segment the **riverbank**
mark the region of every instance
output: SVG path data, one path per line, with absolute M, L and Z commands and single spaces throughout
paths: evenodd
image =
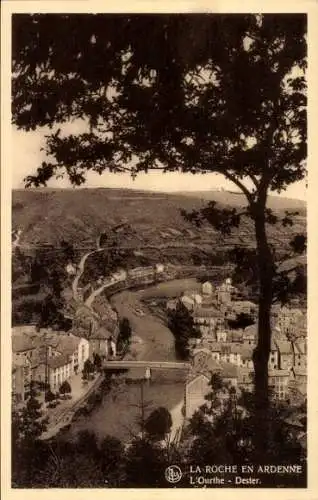
M 173 419 L 172 432 L 174 436 L 181 424 L 182 415 L 181 411 L 184 399 L 184 379 L 179 374 L 179 380 L 172 380 L 162 373 L 154 372 L 151 382 L 145 382 L 137 373 L 133 374 L 134 379 L 128 380 L 130 376 L 128 373 L 112 380 L 110 390 L 104 394 L 102 399 L 88 415 L 77 415 L 64 437 L 66 439 L 75 440 L 78 433 L 84 430 L 94 432 L 99 442 L 107 436 L 115 437 L 126 443 L 139 434 L 142 405 L 144 409 L 144 417 L 147 418 L 153 410 L 159 407 L 164 407 L 172 413 Z
M 81 391 L 76 399 L 68 400 L 61 403 L 63 406 L 59 408 L 55 415 L 49 412 L 44 412 L 44 416 L 49 416 L 49 422 L 48 427 L 46 432 L 42 434 L 41 439 L 43 440 L 47 440 L 51 438 L 57 434 L 65 427 L 70 425 L 75 414 L 78 409 L 83 406 L 91 394 L 95 392 L 101 384 L 103 380 L 103 374 L 98 374 L 94 380 L 87 382 L 87 385 L 83 386 L 83 391 Z
M 141 290 L 126 290 L 115 294 L 109 299 L 112 307 L 117 313 L 120 318 L 126 317 L 130 322 L 134 335 L 140 340 L 135 346 L 135 359 L 154 361 L 176 361 L 174 338 L 165 321 L 151 312 L 142 300 L 152 298 L 165 297 L 169 298 L 178 296 L 186 289 L 199 289 L 200 283 L 194 278 L 185 278 L 162 283 L 150 286 Z M 135 368 L 117 379 L 120 383 L 114 383 L 114 377 L 109 391 L 102 395 L 102 400 L 88 412 L 77 412 L 81 406 L 85 406 L 88 397 L 76 406 L 69 419 L 63 425 L 67 427 L 71 424 L 65 435 L 72 440 L 80 430 L 94 431 L 100 440 L 110 434 L 126 443 L 131 437 L 139 434 L 138 421 L 140 417 L 141 393 L 141 384 L 144 377 L 144 369 Z M 183 424 L 182 408 L 184 401 L 184 388 L 186 373 L 174 373 L 169 370 L 153 370 L 152 375 L 152 381 L 143 387 L 146 407 L 145 411 L 146 415 L 156 408 L 162 406 L 171 411 L 173 423 L 171 433 L 173 440 Z M 101 294 L 104 287 L 100 287 Z M 74 413 L 76 417 L 74 422 Z

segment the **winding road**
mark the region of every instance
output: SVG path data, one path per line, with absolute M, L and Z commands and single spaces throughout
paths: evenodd
M 72 284 L 72 290 L 74 299 L 78 302 L 81 301 L 78 291 L 78 287 L 79 281 L 84 272 L 85 268 L 85 264 L 88 257 L 95 253 L 96 253 L 104 251 L 104 248 L 100 248 L 86 253 L 81 259 L 78 265 L 77 272 Z

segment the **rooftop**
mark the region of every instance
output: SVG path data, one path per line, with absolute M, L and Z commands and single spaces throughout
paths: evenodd
M 293 352 L 292 346 L 291 342 L 287 341 L 279 340 L 275 340 L 276 345 L 278 350 L 279 350 L 280 354 L 292 354 Z
M 220 363 L 221 369 L 221 376 L 228 378 L 237 378 L 238 376 L 238 370 L 237 366 L 231 363 L 221 363 L 223 362 Z
M 12 335 L 12 351 L 16 353 L 17 352 L 23 352 L 32 350 L 36 348 L 36 346 L 34 342 L 28 335 L 20 334 L 16 334 Z
M 19 356 L 14 353 L 13 352 L 12 359 L 12 366 L 13 368 L 18 367 L 22 367 L 30 365 L 30 361 L 28 358 L 22 357 Z
M 66 365 L 70 364 L 71 360 L 70 362 L 69 356 L 65 355 L 61 355 L 57 356 L 49 358 L 48 362 L 48 366 L 52 369 L 54 369 L 62 367 Z

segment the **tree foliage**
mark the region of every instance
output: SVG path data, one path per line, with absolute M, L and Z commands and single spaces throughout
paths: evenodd
M 170 431 L 172 424 L 172 420 L 170 412 L 164 407 L 159 407 L 151 412 L 145 422 L 145 430 L 149 437 L 154 440 L 163 440 Z
M 70 384 L 66 379 L 61 385 L 59 389 L 60 394 L 66 395 L 64 394 L 70 394 L 72 391 L 72 389 Z
M 36 174 L 27 176 L 26 185 L 45 185 L 50 178 L 65 174 L 74 186 L 82 184 L 88 171 L 130 172 L 134 176 L 155 169 L 206 174 L 212 172 L 221 174 L 244 193 L 247 204 L 244 215 L 234 210 L 218 209 L 212 203 L 198 214 L 224 232 L 239 225 L 242 216 L 251 217 L 255 232 L 259 305 L 258 340 L 254 355 L 256 412 L 261 430 L 257 435 L 260 458 L 267 448 L 268 362 L 271 341 L 270 310 L 274 296 L 275 256 L 267 237 L 267 225 L 277 222 L 276 215 L 266 209 L 267 196 L 270 190 L 279 192 L 306 176 L 307 135 L 306 118 L 306 16 L 301 14 L 227 15 L 223 14 L 133 15 L 22 15 L 13 16 L 12 108 L 14 125 L 27 130 L 47 125 L 53 128 L 46 141 L 46 152 L 50 158 L 39 167 Z M 87 123 L 87 131 L 77 134 L 63 134 L 59 125 L 75 118 Z M 292 222 L 293 214 L 287 213 L 280 222 L 286 227 Z
M 200 336 L 194 326 L 193 318 L 191 314 L 185 306 L 179 301 L 175 310 L 169 311 L 168 318 L 168 326 L 172 332 L 175 338 L 175 348 L 177 356 L 183 359 L 188 359 L 189 355 L 189 339 L 195 337 Z

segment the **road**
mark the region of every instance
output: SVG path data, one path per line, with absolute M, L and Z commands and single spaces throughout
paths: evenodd
M 78 292 L 78 287 L 79 281 L 83 273 L 84 273 L 85 265 L 87 258 L 93 254 L 100 252 L 105 250 L 102 248 L 100 249 L 96 249 L 92 251 L 86 253 L 81 259 L 78 265 L 77 273 L 73 281 L 72 286 L 73 295 L 74 299 L 78 302 L 80 299 Z

